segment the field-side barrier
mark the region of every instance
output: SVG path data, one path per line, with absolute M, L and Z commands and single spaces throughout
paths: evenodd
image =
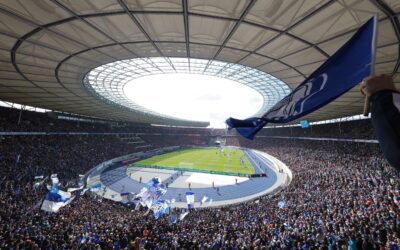
M 143 168 L 159 169 L 170 170 L 186 172 L 195 172 L 211 174 L 216 174 L 223 175 L 234 176 L 249 177 L 249 175 L 248 174 L 232 172 L 214 171 L 210 170 L 206 170 L 189 168 L 182 168 L 165 166 L 149 165 L 137 164 L 133 164 L 134 167 Z

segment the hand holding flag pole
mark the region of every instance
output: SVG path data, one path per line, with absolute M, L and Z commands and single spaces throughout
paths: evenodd
M 364 115 L 368 117 L 369 109 L 369 102 L 370 96 L 377 92 L 384 90 L 389 90 L 396 91 L 396 89 L 393 83 L 393 80 L 391 76 L 386 75 L 382 75 L 378 76 L 373 75 L 364 79 L 362 82 L 360 86 L 360 92 L 365 96 Z

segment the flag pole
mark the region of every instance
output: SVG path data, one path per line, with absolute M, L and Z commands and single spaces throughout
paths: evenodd
M 365 96 L 364 101 L 363 116 L 367 117 L 369 115 L 370 111 L 370 98 L 367 96 Z
M 375 14 L 375 23 L 374 28 L 375 26 L 373 41 L 372 56 L 372 60 L 371 65 L 372 63 L 371 70 L 371 75 L 374 75 L 375 73 L 375 62 L 377 42 L 378 23 L 378 16 L 379 15 Z M 369 115 L 370 111 L 370 99 L 368 95 L 365 95 L 364 102 L 363 114 L 366 118 Z

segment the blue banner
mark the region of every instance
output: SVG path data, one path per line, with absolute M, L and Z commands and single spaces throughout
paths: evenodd
M 366 77 L 371 75 L 374 62 L 375 52 L 375 43 L 377 18 L 373 17 L 358 30 L 356 34 L 333 55 L 288 95 L 276 104 L 270 109 L 260 118 L 251 118 L 244 120 L 229 118 L 226 122 L 230 129 L 235 128 L 243 136 L 249 139 L 253 139 L 256 133 L 264 127 L 268 123 L 285 123 L 295 120 L 316 110 L 324 106 L 337 98 L 352 88 L 359 83 Z
M 192 192 L 186 192 L 186 196 L 188 208 L 193 208 L 194 202 L 194 193 Z

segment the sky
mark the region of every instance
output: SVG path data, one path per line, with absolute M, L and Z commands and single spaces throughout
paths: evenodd
M 196 74 L 161 74 L 138 78 L 126 84 L 124 90 L 126 96 L 136 103 L 142 106 L 162 114 L 184 119 L 203 121 L 209 121 L 212 128 L 226 128 L 225 120 L 230 117 L 241 119 L 247 118 L 255 114 L 262 107 L 263 99 L 261 95 L 256 91 L 244 85 L 234 81 L 219 77 Z

